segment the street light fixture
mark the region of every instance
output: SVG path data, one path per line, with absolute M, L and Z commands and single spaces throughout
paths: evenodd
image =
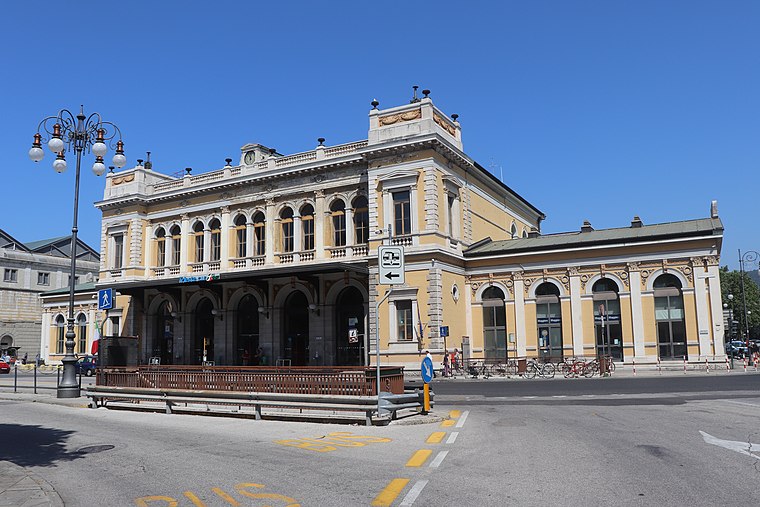
M 63 173 L 68 168 L 64 152 L 73 150 L 76 154 L 76 164 L 73 221 L 70 252 L 71 260 L 69 283 L 69 305 L 65 346 L 65 354 L 63 358 L 63 377 L 57 388 L 57 398 L 76 398 L 80 396 L 80 390 L 76 379 L 74 349 L 76 335 L 74 331 L 74 301 L 76 270 L 76 254 L 78 205 L 81 158 L 84 151 L 90 151 L 97 157 L 92 169 L 95 175 L 100 176 L 105 172 L 104 157 L 108 149 L 108 143 L 115 152 L 112 163 L 121 169 L 126 163 L 120 129 L 111 122 L 103 121 L 99 113 L 92 113 L 88 118 L 81 107 L 79 115 L 74 116 L 68 109 L 63 109 L 55 116 L 47 117 L 40 122 L 29 155 L 30 159 L 36 163 L 44 158 L 43 142 L 47 142 L 48 148 L 57 155 L 52 167 L 58 173 Z

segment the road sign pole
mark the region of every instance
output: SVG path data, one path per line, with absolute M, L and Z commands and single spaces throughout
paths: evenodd
M 376 305 L 375 319 L 376 337 L 376 389 L 378 408 L 378 417 L 380 414 L 380 405 L 381 401 L 380 396 L 380 340 L 379 309 L 381 304 L 390 296 L 392 289 L 389 289 L 384 296 Z

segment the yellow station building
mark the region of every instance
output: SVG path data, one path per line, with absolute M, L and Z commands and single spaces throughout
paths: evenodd
M 114 288 L 126 302 L 105 316 L 117 320 L 120 334 L 140 336 L 142 362 L 156 357 L 163 364 L 225 364 L 360 365 L 373 363 L 379 335 L 380 362 L 419 368 L 421 352 L 428 349 L 439 362 L 445 349 L 463 348 L 466 356 L 498 361 L 503 358 L 591 356 L 602 350 L 627 363 L 724 360 L 723 325 L 718 265 L 723 229 L 714 203 L 709 218 L 649 225 L 636 218 L 621 228 L 596 230 L 587 222 L 571 233 L 541 235 L 543 213 L 465 154 L 457 115 L 446 115 L 426 96 L 387 110 L 372 102 L 367 140 L 327 147 L 321 138 L 314 150 L 285 156 L 259 143 L 242 146 L 239 162 L 209 172 L 172 177 L 153 170 L 149 163 L 108 175 L 103 200 L 95 204 L 103 213 L 99 288 Z M 405 284 L 396 285 L 375 313 L 375 305 L 391 287 L 378 282 L 378 246 L 403 245 L 405 256 Z

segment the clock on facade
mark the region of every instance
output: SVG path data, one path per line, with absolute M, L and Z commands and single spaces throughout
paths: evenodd
M 253 164 L 253 163 L 255 159 L 255 152 L 253 151 L 247 151 L 244 157 L 244 162 L 249 165 Z

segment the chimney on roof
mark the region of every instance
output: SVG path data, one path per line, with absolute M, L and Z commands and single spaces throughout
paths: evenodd
M 643 223 L 639 216 L 634 216 L 632 221 L 631 222 L 631 227 L 634 228 L 641 228 L 643 225 Z
M 594 229 L 591 225 L 591 224 L 588 220 L 584 220 L 583 224 L 581 228 L 581 232 L 590 232 L 594 230 Z
M 535 238 L 539 237 L 540 234 L 538 228 L 532 225 L 528 234 L 528 238 Z
M 145 169 L 150 170 L 152 170 L 152 163 L 150 160 L 150 156 L 151 152 L 147 150 L 146 155 L 147 153 L 147 158 L 145 162 Z
M 719 218 L 718 211 L 718 204 L 717 200 L 712 200 L 711 203 L 711 219 L 715 219 Z

